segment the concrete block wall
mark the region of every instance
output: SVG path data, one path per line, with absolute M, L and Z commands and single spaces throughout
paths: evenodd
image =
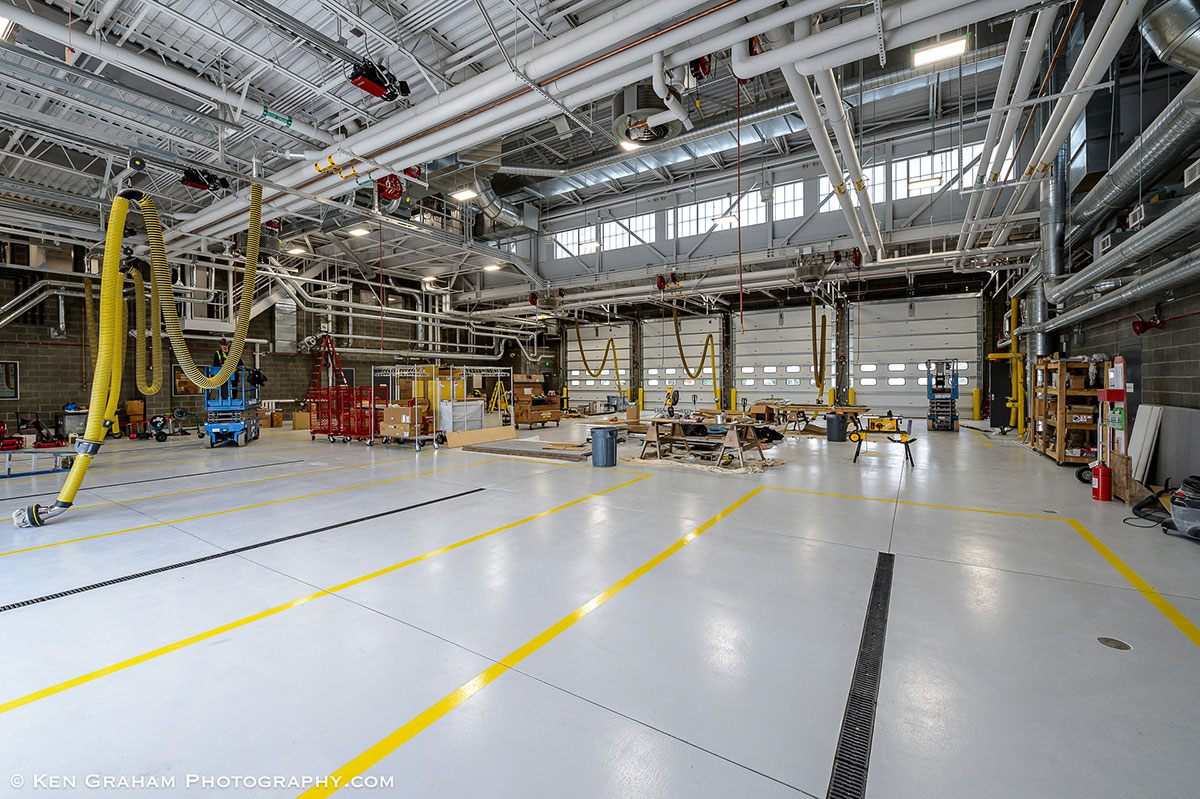
M 1081 334 L 1070 338 L 1069 349 L 1074 356 L 1103 352 L 1111 357 L 1119 353 L 1122 344 L 1141 343 L 1143 367 L 1142 403 L 1200 409 L 1200 281 L 1174 290 L 1171 301 L 1163 301 L 1160 313 L 1163 318 L 1192 314 L 1166 322 L 1166 329 L 1146 331 L 1140 338 L 1132 329 L 1133 314 L 1148 320 L 1154 312 L 1156 298 L 1144 299 L 1083 323 Z
M 14 323 L 0 329 L 0 360 L 14 360 L 20 363 L 20 399 L 0 401 L 0 417 L 14 427 L 19 415 L 37 414 L 49 425 L 65 403 L 89 404 L 92 367 L 83 350 L 83 301 L 76 298 L 66 300 L 66 335 L 62 338 L 51 337 L 49 328 L 58 326 L 56 299 L 44 302 L 45 322 L 37 325 Z M 306 395 L 316 354 L 275 352 L 274 314 L 269 310 L 252 321 L 248 337 L 267 343 L 247 343 L 243 363 L 259 367 L 269 379 L 261 394 L 265 400 L 298 400 Z M 355 319 L 353 333 L 367 338 L 354 340 L 354 346 L 339 338 L 336 342 L 344 370 L 353 369 L 356 385 L 369 385 L 371 366 L 396 364 L 395 350 L 412 348 L 399 342 L 384 342 L 384 349 L 369 346 L 380 334 L 380 321 L 371 319 Z M 131 336 L 128 341 L 121 399 L 144 399 L 146 415 L 167 414 L 178 406 L 199 414 L 203 409 L 200 395 L 172 396 L 174 356 L 168 340 L 164 339 L 164 381 L 159 394 L 143 398 L 136 390 L 134 374 L 135 341 Z M 349 320 L 297 313 L 297 337 L 301 340 L 331 326 L 335 336 L 349 332 Z M 548 367 L 526 361 L 513 347 L 499 361 L 465 360 L 464 365 L 512 365 L 515 371 L 557 371 L 556 361 Z M 214 339 L 187 339 L 197 364 L 208 365 L 217 346 Z M 407 323 L 385 321 L 382 326 L 384 337 L 415 338 L 414 327 Z M 15 283 L 0 273 L 0 305 L 15 295 Z M 556 358 L 556 348 L 540 351 L 540 361 Z M 285 411 L 297 408 L 296 404 L 284 404 Z

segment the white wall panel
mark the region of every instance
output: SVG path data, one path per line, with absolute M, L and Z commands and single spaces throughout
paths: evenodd
M 916 299 L 911 304 L 906 301 L 851 304 L 852 380 L 857 403 L 871 407 L 873 414 L 885 413 L 888 409 L 916 416 L 924 415 L 928 407 L 923 367 L 925 360 L 954 359 L 960 361 L 960 415 L 964 406 L 969 410 L 972 390 L 979 385 L 979 347 L 978 332 L 981 309 L 979 297 L 962 297 Z M 903 380 L 901 385 L 888 384 Z
M 712 374 L 712 355 L 705 357 L 703 371 L 696 379 L 689 378 L 681 361 L 672 318 L 668 312 L 663 320 L 642 320 L 642 374 L 644 390 L 644 403 L 647 408 L 659 406 L 668 386 L 679 389 L 682 404 L 691 406 L 691 394 L 697 395 L 697 403 L 702 407 L 714 407 L 714 385 L 719 385 L 721 366 L 721 324 L 719 316 L 699 317 L 681 317 L 680 322 L 680 337 L 688 366 L 694 371 L 699 368 L 707 337 L 711 334 L 716 358 L 716 375 Z
M 580 325 L 580 336 L 588 365 L 594 370 L 600 370 L 599 377 L 593 377 L 585 371 L 573 325 L 569 325 L 567 331 L 567 386 L 569 402 L 573 405 L 577 401 L 605 400 L 606 397 L 618 395 L 617 379 L 620 378 L 621 389 L 627 392 L 630 373 L 630 322 L 598 325 Z M 610 336 L 614 341 L 618 363 L 614 366 L 611 353 L 602 370 L 601 366 Z
M 811 403 L 817 399 L 817 393 L 812 345 L 812 323 L 811 308 L 804 307 L 744 314 L 744 330 L 737 315 L 733 317 L 734 361 L 734 379 L 740 408 L 742 399 L 748 399 L 750 403 L 767 398 L 776 398 L 798 403 Z M 833 308 L 817 306 L 817 335 L 819 344 L 821 314 L 827 318 L 826 348 L 825 395 L 833 385 L 835 345 Z

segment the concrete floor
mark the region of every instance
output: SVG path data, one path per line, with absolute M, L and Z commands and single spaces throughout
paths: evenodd
M 211 450 L 194 439 L 108 445 L 69 514 L 38 530 L 0 527 L 0 606 L 440 498 L 453 498 L 249 551 L 0 613 L 0 796 L 17 796 L 58 779 L 58 795 L 96 795 L 90 783 L 110 777 L 120 796 L 298 796 L 310 781 L 334 775 L 385 795 L 420 797 L 825 797 L 878 551 L 895 552 L 896 564 L 868 786 L 871 797 L 1182 797 L 1200 786 L 1200 650 L 1200 544 L 1122 525 L 1123 505 L 1095 503 L 1071 473 L 999 436 L 919 433 L 915 468 L 904 466 L 900 448 L 877 443 L 854 465 L 851 445 L 789 439 L 770 454 L 787 462 L 763 475 L 719 475 L 667 466 L 602 469 L 466 453 L 310 442 L 305 434 L 276 429 L 248 448 Z M 60 477 L 0 480 L 5 515 L 37 491 L 56 491 Z M 534 433 L 555 440 L 580 439 L 582 426 Z M 1104 647 L 1099 635 L 1129 642 L 1129 652 Z

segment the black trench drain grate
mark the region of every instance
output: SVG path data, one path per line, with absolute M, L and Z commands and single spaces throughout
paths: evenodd
M 893 571 L 894 555 L 880 552 L 878 558 L 861 641 L 833 764 L 827 799 L 861 799 L 865 797 L 868 770 L 884 647 Z

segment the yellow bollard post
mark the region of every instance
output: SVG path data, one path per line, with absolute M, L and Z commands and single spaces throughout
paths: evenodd
M 737 406 L 737 391 L 736 387 L 731 388 L 731 403 L 730 412 L 736 412 Z
M 856 402 L 855 388 L 850 388 L 848 391 L 848 401 L 850 406 L 855 406 Z
M 828 392 L 828 405 L 833 406 L 835 402 L 835 390 L 831 387 Z
M 637 406 L 640 411 L 644 410 L 644 399 L 643 388 L 638 387 L 637 392 Z
M 981 420 L 982 393 L 980 388 L 975 388 L 972 393 L 973 395 L 973 413 L 972 418 L 977 421 Z

